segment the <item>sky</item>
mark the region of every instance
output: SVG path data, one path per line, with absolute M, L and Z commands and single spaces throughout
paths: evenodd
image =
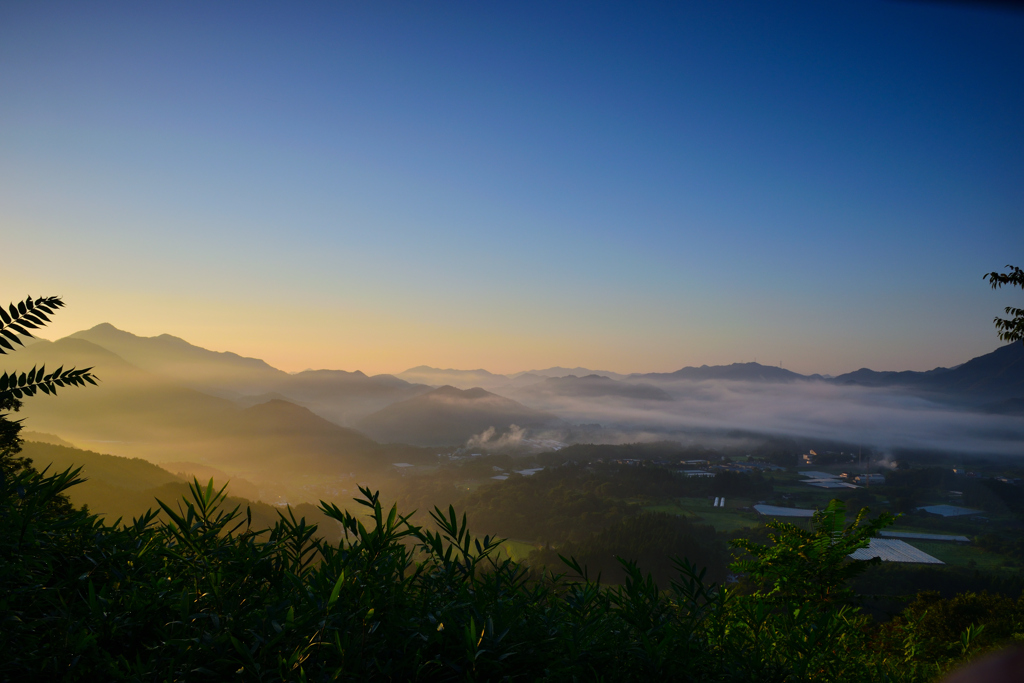
M 0 3 L 0 237 L 4 246 L 0 286 L 5 301 L 57 293 L 68 303 L 43 336 L 54 339 L 105 321 L 140 335 L 174 334 L 206 348 L 258 357 L 282 369 L 330 368 L 394 373 L 416 365 L 511 372 L 557 365 L 636 373 L 755 360 L 800 372 L 836 374 L 856 369 L 921 370 L 958 364 L 1000 346 L 991 321 L 1007 305 L 1023 305 L 1021 290 L 991 291 L 982 275 L 1024 258 L 1024 12 L 942 3 L 848 1 L 754 3 L 240 3 Z

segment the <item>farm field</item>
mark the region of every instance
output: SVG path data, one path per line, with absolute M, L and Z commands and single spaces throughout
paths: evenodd
M 1005 560 L 1001 556 L 971 545 L 953 542 L 937 541 L 923 541 L 907 539 L 913 546 L 952 566 L 975 568 L 983 571 L 1000 570 Z
M 734 504 L 727 501 L 727 508 L 713 508 L 711 502 L 704 498 L 680 498 L 671 503 L 644 507 L 645 510 L 686 516 L 695 521 L 711 525 L 718 531 L 727 533 L 741 529 L 757 527 L 764 521 L 756 512 L 738 509 L 754 504 L 752 501 L 737 500 Z

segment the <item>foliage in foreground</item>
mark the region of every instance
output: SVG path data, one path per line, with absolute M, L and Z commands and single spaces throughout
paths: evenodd
M 1004 309 L 1006 314 L 1013 317 L 1006 319 L 995 317 L 994 322 L 999 338 L 1007 342 L 1024 341 L 1024 308 L 1008 306 Z M 985 275 L 993 289 L 998 289 L 1004 285 L 1024 288 L 1024 270 L 1017 266 L 1007 265 L 1007 273 L 992 272 Z
M 679 560 L 677 581 L 661 587 L 627 561 L 622 586 L 600 586 L 575 560 L 567 560 L 572 574 L 528 581 L 525 567 L 497 557 L 497 539 L 474 539 L 453 510 L 432 512 L 438 532 L 416 527 L 365 489 L 359 502 L 368 515 L 356 517 L 327 503 L 321 509 L 345 529 L 339 546 L 320 541 L 316 528 L 285 514 L 271 530 L 254 530 L 244 510 L 222 510 L 223 491 L 193 483 L 189 497 L 174 505 L 160 503 L 169 521 L 161 524 L 152 513 L 129 524 L 109 526 L 88 512 L 54 504 L 77 479 L 74 470 L 48 476 L 26 469 L 4 476 L 0 495 L 0 679 L 213 681 L 446 680 L 929 681 L 984 643 L 976 625 L 937 640 L 924 631 L 931 605 L 917 605 L 912 616 L 878 629 L 859 613 L 845 582 L 859 566 L 844 558 L 849 549 L 863 546 L 886 520 L 845 522 L 841 503 L 820 514 L 814 533 L 778 523 L 773 547 L 745 544 L 750 558 L 738 567 L 748 578 L 735 590 L 704 583 L 703 572 Z M 1020 604 L 1007 602 L 999 613 L 1004 637 L 1020 631 Z

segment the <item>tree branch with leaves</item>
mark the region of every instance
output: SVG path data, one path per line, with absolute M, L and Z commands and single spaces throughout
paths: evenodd
M 1010 343 L 1020 340 L 1024 345 L 1024 308 L 1008 306 L 1003 311 L 1012 318 L 1006 319 L 995 317 L 994 322 L 999 338 Z M 992 272 L 984 276 L 989 282 L 993 289 L 998 289 L 1005 285 L 1024 289 L 1024 270 L 1015 266 L 1007 265 L 1008 273 Z
M 60 367 L 48 374 L 44 365 L 26 372 L 11 371 L 0 374 L 0 473 L 11 472 L 31 467 L 30 459 L 17 457 L 22 442 L 19 436 L 21 426 L 20 421 L 9 419 L 9 413 L 18 411 L 21 406 L 21 399 L 34 396 L 40 391 L 48 395 L 55 395 L 58 388 L 96 384 L 97 379 L 90 368 L 80 369 Z M 23 347 L 22 336 L 34 338 L 30 331 L 43 327 L 50 322 L 49 316 L 65 305 L 60 297 L 53 296 L 34 299 L 30 296 L 23 301 L 10 304 L 6 311 L 0 305 L 0 356 L 16 350 L 16 345 Z
M 28 329 L 38 329 L 50 322 L 47 314 L 52 314 L 57 310 L 65 305 L 59 297 L 44 297 L 34 300 L 29 296 L 25 301 L 9 305 L 9 312 L 0 307 L 0 355 L 4 354 L 15 349 L 11 342 L 24 346 L 24 342 L 20 338 L 18 334 L 33 338 Z
M 823 608 L 836 604 L 852 604 L 854 594 L 848 581 L 878 560 L 850 560 L 849 555 L 857 550 L 868 546 L 871 538 L 896 519 L 890 514 L 883 513 L 874 519 L 868 519 L 868 508 L 861 509 L 851 524 L 847 524 L 845 503 L 833 499 L 824 510 L 815 513 L 812 530 L 808 531 L 790 523 L 774 520 L 766 524 L 773 545 L 760 544 L 748 539 L 737 539 L 731 542 L 732 546 L 749 554 L 750 558 L 735 562 L 730 568 L 747 577 L 758 598 L 770 603 L 809 602 Z

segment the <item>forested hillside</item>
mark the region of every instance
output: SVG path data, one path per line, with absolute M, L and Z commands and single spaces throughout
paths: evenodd
M 137 458 L 126 458 L 61 446 L 29 441 L 24 444 L 21 455 L 30 458 L 36 468 L 51 473 L 66 471 L 72 469 L 79 470 L 80 483 L 68 489 L 67 496 L 74 506 L 84 508 L 111 524 L 120 519 L 126 524 L 155 510 L 157 519 L 166 520 L 157 500 L 177 503 L 189 490 L 189 479 Z M 236 491 L 230 479 L 211 480 L 218 489 L 227 486 L 224 502 L 225 507 L 247 510 L 256 526 L 269 529 L 278 519 L 281 508 L 256 500 L 251 500 L 232 494 Z M 295 514 L 319 525 L 319 533 L 335 543 L 340 537 L 340 528 L 313 505 L 303 503 L 292 507 Z

